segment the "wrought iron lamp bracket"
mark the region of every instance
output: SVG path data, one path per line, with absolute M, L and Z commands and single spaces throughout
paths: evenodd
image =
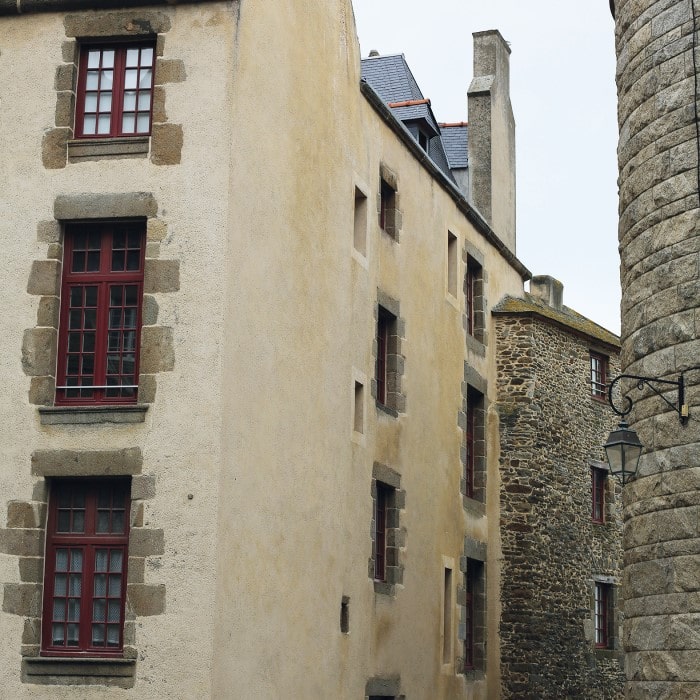
M 636 380 L 636 389 L 640 391 L 646 386 L 662 399 L 666 403 L 677 413 L 682 424 L 686 423 L 689 415 L 688 406 L 685 402 L 685 394 L 684 379 L 682 373 L 679 377 L 677 381 L 668 380 L 629 374 L 621 374 L 611 381 L 608 388 L 608 402 L 614 412 L 623 417 L 627 416 L 632 410 L 634 402 L 629 396 L 624 396 L 625 405 L 622 409 L 618 409 L 614 404 L 613 393 L 615 385 L 622 379 L 631 379 Z M 676 387 L 678 394 L 677 406 L 670 402 L 655 385 L 660 385 Z

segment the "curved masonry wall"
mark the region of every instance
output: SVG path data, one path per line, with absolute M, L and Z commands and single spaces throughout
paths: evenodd
M 700 369 L 690 369 L 700 364 L 700 218 L 698 194 L 697 68 L 700 64 L 695 15 L 700 14 L 698 0 L 617 0 L 616 5 L 617 76 L 619 103 L 620 239 L 622 294 L 622 369 L 629 373 L 674 379 L 684 372 L 691 419 L 685 427 L 661 399 L 627 386 L 639 400 L 629 418 L 646 449 L 640 464 L 639 478 L 625 489 L 625 639 L 628 698 L 691 698 L 700 694 L 700 403 Z M 667 396 L 675 403 L 675 391 Z

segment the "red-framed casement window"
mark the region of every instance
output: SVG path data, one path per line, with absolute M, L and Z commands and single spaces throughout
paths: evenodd
M 608 365 L 608 358 L 600 353 L 590 352 L 591 393 L 594 398 L 601 400 L 605 400 L 606 396 Z
M 474 648 L 475 638 L 474 631 L 475 609 L 474 601 L 476 584 L 475 573 L 469 562 L 465 576 L 465 586 L 466 590 L 465 601 L 464 663 L 464 668 L 466 672 L 474 669 Z
M 608 584 L 596 582 L 594 593 L 594 618 L 595 646 L 599 648 L 610 648 L 610 644 L 611 640 L 609 632 L 609 616 L 611 601 L 611 586 Z
M 603 469 L 595 468 L 591 468 L 592 498 L 592 508 L 591 513 L 592 521 L 596 523 L 605 523 L 605 497 L 606 473 Z
M 42 654 L 50 656 L 121 656 L 123 649 L 123 633 L 127 571 L 130 503 L 128 478 L 95 481 L 57 480 L 52 483 L 48 516 L 42 626 Z
M 465 443 L 466 452 L 465 457 L 465 495 L 470 498 L 474 497 L 475 469 L 475 451 L 474 447 L 475 443 L 476 419 L 476 398 L 473 392 L 469 392 L 467 400 Z
M 386 581 L 386 575 L 387 524 L 387 514 L 393 490 L 389 485 L 376 481 L 376 493 L 374 518 L 375 528 L 375 556 L 374 579 L 378 581 Z
M 145 241 L 145 224 L 141 222 L 93 222 L 67 225 L 65 236 L 57 372 L 56 404 L 110 404 L 133 403 L 137 400 L 138 353 L 140 337 Z
M 390 338 L 396 317 L 379 305 L 378 310 L 376 344 L 377 342 L 376 375 L 376 398 L 378 402 L 383 405 L 387 405 L 387 397 L 388 359 Z
M 81 46 L 76 105 L 75 136 L 79 138 L 117 137 L 151 134 L 154 63 L 155 59 L 155 41 L 137 43 L 85 44 Z

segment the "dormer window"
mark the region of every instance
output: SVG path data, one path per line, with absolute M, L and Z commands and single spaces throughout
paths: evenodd
M 419 144 L 423 150 L 428 151 L 428 147 L 429 139 L 426 133 L 420 130 L 419 129 L 417 139 Z

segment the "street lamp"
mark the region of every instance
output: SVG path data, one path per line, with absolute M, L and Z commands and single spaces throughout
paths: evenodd
M 610 383 L 608 390 L 608 401 L 613 411 L 622 418 L 618 428 L 610 433 L 608 440 L 604 445 L 610 472 L 620 480 L 623 486 L 635 476 L 643 447 L 636 432 L 629 427 L 625 419 L 632 409 L 634 401 L 628 396 L 624 397 L 626 404 L 624 408 L 620 410 L 614 405 L 613 396 L 613 390 L 616 383 L 622 379 L 633 379 L 637 382 L 636 386 L 637 390 L 642 390 L 646 386 L 663 399 L 679 416 L 682 425 L 688 421 L 688 406 L 685 402 L 683 374 L 680 375 L 678 381 L 659 379 L 635 375 L 621 374 Z M 674 406 L 653 384 L 674 386 L 678 391 L 678 404 Z

